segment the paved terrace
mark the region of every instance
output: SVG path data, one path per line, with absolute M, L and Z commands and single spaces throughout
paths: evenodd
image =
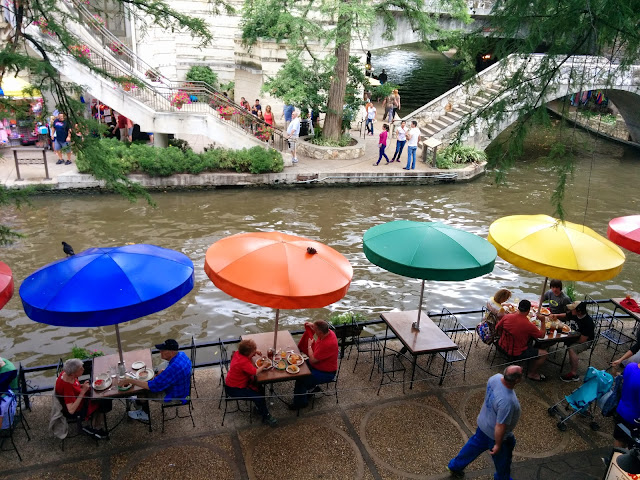
M 416 169 L 409 172 L 403 169 L 407 161 L 407 147 L 403 152 L 401 161 L 386 165 L 384 158 L 379 166 L 372 165 L 378 159 L 378 136 L 382 128 L 382 118 L 383 110 L 380 103 L 376 103 L 377 119 L 374 126 L 375 136 L 366 136 L 365 143 L 366 155 L 354 160 L 319 160 L 299 155 L 299 163 L 291 165 L 290 155 L 286 155 L 284 172 L 277 174 L 254 175 L 229 172 L 195 175 L 178 175 L 171 177 L 153 180 L 152 184 L 161 187 L 177 187 L 227 185 L 261 185 L 304 182 L 310 181 L 322 185 L 328 185 L 334 183 L 400 183 L 423 184 L 437 182 L 441 180 L 426 178 L 436 175 L 457 173 L 458 181 L 471 179 L 484 172 L 484 165 L 473 165 L 460 170 L 441 170 L 432 168 L 429 164 L 422 162 L 422 148 L 418 148 L 416 165 Z M 47 151 L 48 164 L 51 180 L 44 180 L 44 167 L 40 165 L 21 165 L 20 170 L 23 181 L 17 181 L 14 158 L 10 148 L 0 148 L 0 183 L 8 187 L 30 184 L 41 184 L 50 185 L 54 188 L 91 188 L 97 186 L 92 176 L 79 174 L 75 165 L 56 165 L 57 158 L 54 152 Z M 195 151 L 200 151 L 211 143 L 205 136 L 181 136 L 187 139 Z M 396 140 L 389 138 L 386 153 L 390 159 L 395 151 Z M 351 130 L 351 136 L 358 138 L 359 130 Z M 283 119 L 277 118 L 278 125 L 282 126 Z
M 23 430 L 17 432 L 17 443 L 24 460 L 20 463 L 13 451 L 0 453 L 0 479 L 144 479 L 148 478 L 221 479 L 435 479 L 448 478 L 445 466 L 476 428 L 475 420 L 482 404 L 487 377 L 502 370 L 501 366 L 490 367 L 487 359 L 488 347 L 481 343 L 472 348 L 464 380 L 460 364 L 448 375 L 442 387 L 424 374 L 418 374 L 414 388 L 403 393 L 400 383 L 383 386 L 379 397 L 375 395 L 381 377 L 375 370 L 370 382 L 371 357 L 361 357 L 354 374 L 354 352 L 343 360 L 338 386 L 339 404 L 330 396 L 318 397 L 314 408 L 303 409 L 299 418 L 275 398 L 270 408 L 281 424 L 276 428 L 267 427 L 244 413 L 226 414 L 225 427 L 221 426 L 219 367 L 201 368 L 195 373 L 199 398 L 193 398 L 195 429 L 188 418 L 167 422 L 164 434 L 160 432 L 160 406 L 152 404 L 153 433 L 149 433 L 147 426 L 132 420 L 125 420 L 112 432 L 111 439 L 96 443 L 84 436 L 66 439 L 64 453 L 47 429 L 51 400 L 46 394 L 33 398 L 33 411 L 26 414 L 30 424 L 32 440 L 28 443 Z M 547 362 L 541 370 L 550 378 L 545 382 L 524 381 L 516 390 L 523 410 L 516 432 L 517 442 L 512 473 L 514 479 L 600 479 L 605 471 L 601 460 L 612 444 L 613 420 L 595 415 L 602 429 L 596 433 L 590 429 L 588 419 L 577 417 L 568 422 L 568 431 L 560 432 L 556 427 L 557 420 L 547 415 L 547 409 L 582 384 L 577 382 L 565 383 L 558 379 L 559 368 Z M 488 454 L 484 454 L 468 468 L 466 478 L 489 480 L 493 478 L 492 463 Z M 601 341 L 594 352 L 593 366 L 604 369 L 613 352 Z M 122 402 L 114 402 L 114 410 L 108 415 L 111 426 L 125 414 Z M 286 382 L 276 386 L 276 392 L 289 399 L 294 384 Z M 210 361 L 215 352 L 203 350 L 198 356 L 198 362 Z M 439 372 L 440 358 L 436 357 L 432 369 Z M 579 373 L 584 374 L 587 365 L 582 361 Z

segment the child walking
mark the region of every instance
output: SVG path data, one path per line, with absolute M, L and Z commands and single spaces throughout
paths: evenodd
M 389 130 L 389 124 L 383 124 L 383 129 L 379 136 L 379 156 L 378 161 L 373 165 L 377 166 L 380 162 L 383 156 L 386 160 L 386 164 L 390 163 L 389 159 L 385 152 L 386 147 L 387 143 L 387 139 Z

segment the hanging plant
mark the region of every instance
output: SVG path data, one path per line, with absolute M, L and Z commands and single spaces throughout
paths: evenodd
M 123 55 L 124 53 L 124 46 L 122 42 L 116 41 L 112 41 L 109 45 L 109 49 L 114 53 L 118 55 Z
M 191 102 L 190 96 L 187 92 L 183 91 L 178 91 L 171 99 L 171 105 L 176 107 L 177 109 L 181 109 L 184 104 L 190 104 Z
M 99 26 L 103 27 L 106 25 L 106 21 L 99 15 L 97 14 L 93 14 L 93 18 L 92 22 L 94 25 L 95 26 Z
M 33 24 L 39 27 L 42 33 L 51 36 L 56 36 L 55 32 L 52 31 L 48 29 L 48 22 L 43 18 L 45 17 L 41 17 L 33 21 Z
M 76 56 L 80 58 L 82 58 L 89 59 L 90 55 L 90 50 L 87 45 L 74 45 L 70 46 L 70 52 Z

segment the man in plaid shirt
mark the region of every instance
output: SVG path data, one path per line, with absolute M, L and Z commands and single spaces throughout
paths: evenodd
M 149 390 L 155 393 L 164 392 L 164 401 L 185 404 L 189 395 L 192 365 L 188 356 L 183 352 L 178 351 L 179 347 L 178 342 L 173 339 L 168 339 L 162 344 L 156 345 L 162 359 L 168 362 L 167 367 L 151 380 L 147 381 L 126 378 L 120 380 L 119 385 L 131 383 L 141 388 Z M 142 402 L 142 409 L 128 412 L 129 416 L 134 419 L 149 422 L 149 406 L 148 402 Z M 161 395 L 151 395 L 151 398 L 157 398 Z

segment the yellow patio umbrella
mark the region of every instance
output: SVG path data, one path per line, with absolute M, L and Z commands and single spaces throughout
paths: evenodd
M 499 256 L 513 265 L 533 273 L 545 276 L 540 305 L 549 277 L 571 281 L 602 281 L 611 279 L 620 273 L 626 256 L 618 246 L 586 226 L 569 222 L 563 222 L 547 215 L 514 215 L 501 218 L 492 223 L 489 229 L 488 241 L 496 247 Z
M 12 75 L 7 76 L 5 75 L 2 79 L 1 88 L 5 96 L 9 96 L 19 98 L 40 98 L 41 94 L 38 90 L 34 90 L 31 95 L 23 93 L 23 89 L 27 88 L 31 88 L 31 86 L 28 82 L 21 78 L 12 76 Z

